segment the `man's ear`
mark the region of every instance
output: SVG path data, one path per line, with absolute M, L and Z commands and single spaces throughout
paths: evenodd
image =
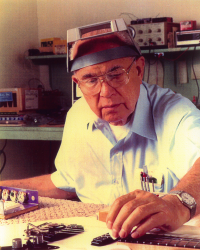
M 78 84 L 78 80 L 75 75 L 72 75 L 72 80 L 77 84 Z
M 143 78 L 144 72 L 145 61 L 145 58 L 142 56 L 138 58 L 136 62 L 136 66 L 138 73 L 138 75 L 142 81 Z

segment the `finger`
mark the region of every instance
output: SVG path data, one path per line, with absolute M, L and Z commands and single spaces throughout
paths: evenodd
M 123 224 L 129 223 L 129 220 L 133 217 L 133 219 L 135 215 L 134 210 L 138 208 L 136 207 L 140 207 L 145 204 L 146 204 L 146 199 L 140 200 L 136 199 L 130 201 L 125 204 L 124 205 L 119 212 L 113 224 L 112 228 L 116 238 L 117 237 L 118 237 L 117 233 L 119 233 L 122 228 L 125 232 L 121 232 L 121 233 L 120 237 L 124 238 L 125 236 L 124 235 L 126 231 L 131 230 L 134 225 L 132 224 L 131 223 L 130 228 L 126 229 L 126 225 L 124 229 Z M 132 221 L 133 223 L 135 222 L 133 221 Z M 137 217 L 137 214 L 136 215 Z M 130 216 L 130 219 L 129 218 Z
M 165 223 L 165 219 L 162 212 L 152 215 L 149 217 L 142 223 L 131 233 L 131 237 L 134 238 L 138 238 L 142 236 L 154 228 L 157 228 L 161 226 Z
M 117 232 L 119 236 L 123 238 L 125 237 L 132 231 L 133 227 L 134 227 L 141 223 L 149 217 L 150 217 L 155 214 L 160 213 L 162 210 L 158 204 L 159 203 L 154 202 L 150 202 L 152 203 L 142 205 L 137 207 L 127 218 L 123 223 L 120 228 L 121 219 L 117 217 L 113 225 L 113 230 L 115 230 L 114 233 L 117 234 Z
M 140 190 L 136 190 L 132 192 L 118 198 L 115 201 L 112 205 L 106 219 L 107 226 L 110 230 L 111 229 L 114 222 L 121 209 L 127 202 L 135 200 L 137 197 L 137 206 L 141 204 L 147 203 L 153 198 L 151 197 L 155 198 L 155 196 L 148 192 Z
M 106 220 L 107 227 L 110 229 L 112 229 L 113 224 L 122 207 L 129 201 L 135 199 L 136 195 L 135 192 L 132 192 L 126 195 L 124 195 L 116 199 L 112 205 L 108 213 Z

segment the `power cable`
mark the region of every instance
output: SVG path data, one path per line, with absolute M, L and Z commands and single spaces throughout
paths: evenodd
M 198 92 L 196 100 L 196 107 L 198 105 L 199 95 L 199 85 L 196 75 L 194 67 L 194 55 L 196 50 L 196 46 L 195 45 L 192 55 L 192 64 L 191 64 L 193 72 L 197 87 Z
M 3 162 L 2 166 L 0 170 L 0 176 L 3 171 L 5 167 L 6 163 L 6 155 L 4 151 L 5 148 L 7 144 L 7 140 L 5 140 L 5 143 L 3 147 L 0 151 L 0 157 L 2 154 L 3 158 Z

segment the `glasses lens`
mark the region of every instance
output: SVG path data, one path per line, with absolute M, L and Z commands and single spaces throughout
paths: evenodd
M 128 76 L 125 70 L 123 69 L 118 69 L 116 70 L 111 72 L 106 75 L 106 79 L 109 85 L 115 88 L 121 87 L 122 86 L 126 84 L 128 80 Z
M 106 81 L 110 86 L 114 88 L 118 88 L 126 84 L 129 80 L 128 75 L 125 69 L 122 69 L 120 68 L 113 71 L 106 74 L 107 75 L 102 76 L 102 79 Z M 94 95 L 100 92 L 101 86 L 101 82 L 99 78 L 100 77 L 93 77 L 81 81 L 79 87 L 81 88 L 82 92 L 88 95 Z
M 81 81 L 79 87 L 81 88 L 82 92 L 88 95 L 92 95 L 96 94 L 100 91 L 101 85 L 98 77 L 91 77 L 93 78 L 89 78 Z

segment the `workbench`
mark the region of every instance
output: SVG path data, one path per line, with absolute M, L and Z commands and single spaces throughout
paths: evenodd
M 61 141 L 62 138 L 63 130 L 64 125 L 60 126 L 61 125 L 51 126 L 31 126 L 33 127 L 27 126 L 8 126 L 4 125 L 6 126 L 0 126 L 0 137 L 1 139 L 20 140 L 40 140 Z

